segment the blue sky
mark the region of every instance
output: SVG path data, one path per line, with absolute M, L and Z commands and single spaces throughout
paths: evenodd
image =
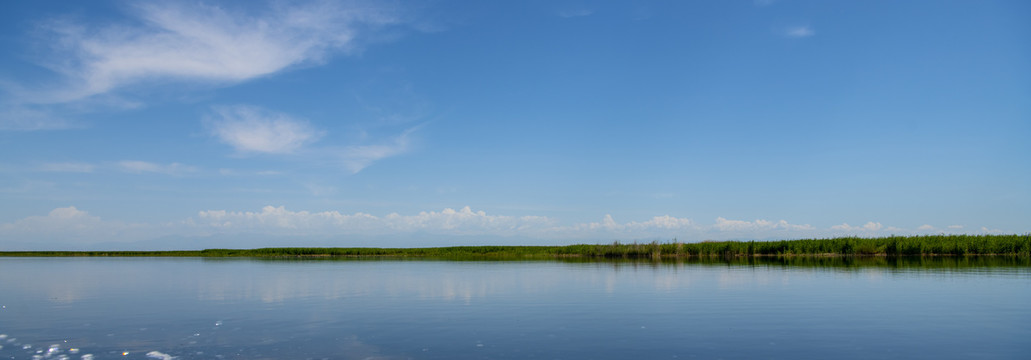
M 487 243 L 524 244 L 604 243 L 614 241 L 801 238 L 852 235 L 1031 232 L 1031 24 L 1031 4 L 1024 1 L 741 1 L 693 2 L 487 2 L 465 1 L 367 2 L 214 2 L 52 1 L 3 3 L 0 15 L 0 249 L 186 248 L 280 246 L 430 246 Z

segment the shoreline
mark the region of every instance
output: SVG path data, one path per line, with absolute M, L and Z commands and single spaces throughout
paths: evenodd
M 469 246 L 413 248 L 331 247 L 309 248 L 301 247 L 151 251 L 0 251 L 0 257 L 214 257 L 345 258 L 549 258 L 616 259 L 681 259 L 716 257 L 739 258 L 774 257 L 890 257 L 1031 256 L 1031 234 L 1018 235 L 940 235 L 863 238 L 848 237 L 840 238 L 757 241 L 707 241 L 691 243 L 677 242 L 582 244 L 562 246 Z

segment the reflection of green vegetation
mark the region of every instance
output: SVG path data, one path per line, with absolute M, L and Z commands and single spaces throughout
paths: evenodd
M 765 256 L 761 257 L 695 257 L 683 259 L 674 259 L 665 262 L 707 265 L 760 266 L 807 267 L 832 267 L 845 268 L 876 267 L 902 269 L 954 269 L 996 267 L 1031 267 L 1031 257 L 1023 256 L 837 256 L 833 257 L 811 256 Z
M 865 256 L 872 256 L 979 255 L 1031 256 L 1031 234 L 1019 235 L 946 235 L 870 238 L 846 238 L 767 241 L 726 241 L 722 242 L 625 244 L 553 246 L 470 246 L 427 248 L 269 248 L 242 250 L 232 249 L 212 249 L 196 251 L 97 251 L 75 252 L 47 251 L 25 252 L 0 252 L 0 256 L 116 256 L 209 257 L 373 257 L 456 259 L 523 259 L 565 258 L 569 257 L 619 259 L 713 257 L 727 258 L 742 257 L 747 258 L 769 256 L 791 257 L 796 255 Z
M 968 256 L 737 256 L 733 257 L 705 256 L 646 258 L 603 258 L 579 256 L 469 256 L 435 257 L 361 256 L 275 257 L 205 257 L 204 261 L 240 261 L 285 262 L 292 263 L 296 262 L 385 261 L 459 261 L 480 262 L 489 261 L 512 262 L 557 262 L 573 264 L 610 265 L 619 268 L 682 266 L 787 267 L 796 267 L 854 269 L 871 267 L 903 270 L 910 269 L 928 269 L 955 270 L 985 268 L 1001 269 L 1006 268 L 1015 268 L 1031 272 L 1031 257 L 998 255 L 988 256 L 966 255 Z

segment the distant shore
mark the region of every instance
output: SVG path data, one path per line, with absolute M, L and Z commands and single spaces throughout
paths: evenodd
M 171 251 L 0 251 L 0 257 L 388 257 L 411 258 L 559 258 L 570 257 L 593 258 L 626 258 L 631 259 L 697 257 L 836 256 L 1031 256 L 1031 234 L 1018 235 L 952 235 L 900 236 L 873 238 L 844 237 L 840 238 L 767 241 L 708 241 L 692 243 L 673 242 L 661 243 L 618 243 L 595 245 L 586 244 L 562 246 L 466 246 L 419 248 L 299 248 L 218 249 Z

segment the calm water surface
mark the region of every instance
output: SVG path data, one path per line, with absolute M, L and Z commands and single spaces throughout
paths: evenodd
M 1007 265 L 941 266 L 801 266 L 772 263 L 737 264 L 420 261 L 288 261 L 169 258 L 0 258 L 0 359 L 309 359 L 617 359 L 874 358 L 1031 359 L 1031 269 L 1025 261 Z

